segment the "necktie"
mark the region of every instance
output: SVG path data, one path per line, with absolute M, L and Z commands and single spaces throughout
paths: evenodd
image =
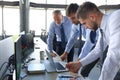
M 101 51 L 100 62 L 101 67 L 103 63 L 103 51 L 104 53 L 103 49 L 104 45 L 103 44 L 103 32 L 101 28 L 100 30 L 101 35 L 100 42 L 100 47 Z
M 96 33 L 96 31 L 91 31 L 90 34 L 90 38 L 92 43 L 95 43 Z
M 82 37 L 82 32 L 81 25 L 80 23 L 79 29 L 80 33 L 79 38 L 81 41 Z
M 82 33 L 81 24 L 79 22 L 79 33 L 80 31 L 79 40 L 79 47 L 78 56 L 80 54 L 82 47 L 82 43 L 83 45 L 82 40 Z
M 60 27 L 61 37 L 61 43 L 63 48 L 65 48 L 66 43 L 65 40 L 65 34 L 63 26 L 63 25 L 62 23 Z
M 106 57 L 108 49 L 109 46 L 107 45 L 104 50 L 103 47 L 105 46 L 103 40 L 103 31 L 104 30 L 100 29 L 101 35 L 101 51 L 102 53 L 100 57 L 101 65 L 102 66 Z
M 103 30 L 101 29 L 100 28 L 101 38 L 100 43 L 102 53 L 103 51 L 103 45 L 104 47 L 103 42 Z

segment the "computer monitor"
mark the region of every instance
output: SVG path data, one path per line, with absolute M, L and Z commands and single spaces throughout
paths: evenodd
M 15 50 L 15 76 L 16 80 L 20 80 L 21 76 L 20 78 L 21 70 L 21 65 L 22 61 L 21 63 L 22 56 L 21 55 L 22 51 L 21 40 L 21 36 L 20 36 L 15 40 L 14 44 Z
M 34 35 L 31 33 L 27 33 L 23 35 L 21 35 L 21 39 L 22 49 L 22 60 L 25 60 L 34 50 L 34 39 L 33 41 Z

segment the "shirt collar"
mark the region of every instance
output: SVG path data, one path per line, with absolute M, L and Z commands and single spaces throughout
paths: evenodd
M 108 15 L 104 14 L 102 18 L 101 25 L 100 24 L 100 29 L 104 30 L 106 26 L 108 18 Z

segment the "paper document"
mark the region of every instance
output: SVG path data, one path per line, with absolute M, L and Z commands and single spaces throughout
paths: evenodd
M 65 74 L 60 74 L 58 75 L 56 80 L 85 80 L 81 77 L 83 76 L 75 76 L 71 75 L 67 74 L 69 75 Z

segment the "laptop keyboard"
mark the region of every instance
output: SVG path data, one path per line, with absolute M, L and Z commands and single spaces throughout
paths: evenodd
M 58 70 L 65 70 L 65 69 L 59 62 L 55 62 L 55 65 Z

